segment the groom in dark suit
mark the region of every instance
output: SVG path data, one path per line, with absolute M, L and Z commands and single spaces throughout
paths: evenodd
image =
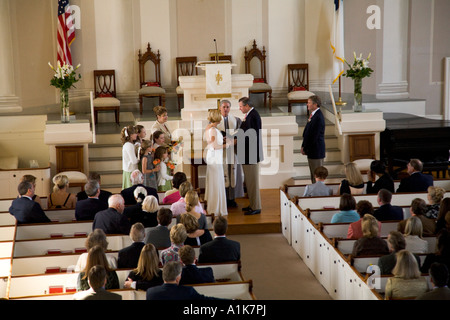
M 260 171 L 259 162 L 263 161 L 262 132 L 261 134 L 262 124 L 260 114 L 251 105 L 248 97 L 239 98 L 239 108 L 244 115 L 244 117 L 240 128 L 237 134 L 237 152 L 238 160 L 242 165 L 248 197 L 250 203 L 248 207 L 242 209 L 246 215 L 252 215 L 261 213 L 261 204 L 259 184 L 259 179 Z
M 301 149 L 301 153 L 307 156 L 310 170 L 311 180 L 313 184 L 315 181 L 314 172 L 317 167 L 323 166 L 325 155 L 325 138 L 324 140 L 325 124 L 324 117 L 320 109 L 321 101 L 318 96 L 311 96 L 308 100 L 307 107 L 310 115 L 303 132 L 303 141 Z

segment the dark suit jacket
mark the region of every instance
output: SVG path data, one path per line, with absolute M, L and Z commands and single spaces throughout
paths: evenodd
M 108 199 L 112 194 L 111 192 L 104 190 L 100 190 L 99 199 L 103 202 L 107 204 L 108 204 Z M 79 192 L 78 192 L 76 196 L 78 201 L 87 199 L 88 197 L 85 191 L 84 190 Z
M 124 215 L 119 213 L 113 208 L 108 208 L 108 209 L 98 212 L 95 216 L 93 224 L 93 229 L 100 228 L 107 234 L 124 234 L 128 235 L 130 231 L 131 226 L 128 220 Z
M 165 226 L 158 225 L 158 226 L 152 228 L 146 229 L 145 244 L 151 243 L 157 248 L 167 248 L 171 246 L 170 236 L 170 232 L 168 228 Z
M 386 205 L 382 205 L 377 209 L 375 210 L 373 215 L 378 221 L 399 220 L 403 220 L 403 210 L 402 208 L 397 206 L 393 206 L 390 204 L 384 204 Z
M 226 238 L 227 237 L 215 237 L 215 239 L 204 244 L 200 246 L 198 261 L 200 263 L 214 263 L 223 262 L 236 261 L 240 260 L 240 243 Z
M 261 131 L 262 127 L 262 123 L 261 118 L 257 110 L 253 108 L 247 115 L 246 119 L 242 123 L 238 132 L 236 136 L 238 138 L 237 145 L 237 154 L 239 163 L 244 164 L 255 164 L 260 162 L 264 160 L 263 152 L 262 139 L 262 135 Z M 241 145 L 242 141 L 245 141 L 245 153 L 243 154 Z
M 431 175 L 420 173 L 422 172 L 417 172 L 412 174 L 408 177 L 401 180 L 399 187 L 396 192 L 422 192 L 427 191 L 427 190 L 429 186 L 433 186 L 433 178 Z
M 303 141 L 302 146 L 304 151 L 309 159 L 321 159 L 325 158 L 325 138 L 324 140 L 325 124 L 324 117 L 319 107 L 310 120 L 306 125 L 303 132 Z
M 155 212 L 147 212 L 142 210 L 142 205 L 141 203 L 137 203 L 137 204 L 129 206 L 125 208 L 123 213 L 129 220 L 131 225 L 135 224 L 133 223 L 141 222 L 144 226 L 146 228 L 154 227 L 158 225 L 157 216 L 157 211 Z
M 83 200 L 78 200 L 76 203 L 75 210 L 75 214 L 76 220 L 94 220 L 95 214 L 100 211 L 105 210 L 108 208 L 108 204 L 99 199 L 93 198 L 88 198 Z
M 118 256 L 118 268 L 128 268 L 132 269 L 137 268 L 138 262 L 142 248 L 145 246 L 145 242 L 133 242 L 131 245 L 120 250 L 119 249 Z
M 423 294 L 417 297 L 416 300 L 450 300 L 450 289 L 447 287 L 441 287 L 439 288 L 435 288 L 430 291 Z
M 376 194 L 382 189 L 386 189 L 393 193 L 395 192 L 394 183 L 394 182 L 391 176 L 387 173 L 383 175 L 374 183 L 370 181 L 367 182 L 367 186 L 366 191 L 367 194 Z
M 122 300 L 122 296 L 116 293 L 110 292 L 102 288 L 96 291 L 96 292 L 89 295 L 86 295 L 84 299 L 82 300 Z
M 125 203 L 125 205 L 133 205 L 137 203 L 135 198 L 134 195 L 134 191 L 138 186 L 143 187 L 147 190 L 147 196 L 152 195 L 156 197 L 157 200 L 158 198 L 157 190 L 153 188 L 145 186 L 142 184 L 138 184 L 122 190 L 121 194 L 124 199 Z
M 146 297 L 147 300 L 204 300 L 215 299 L 217 298 L 208 297 L 198 293 L 193 287 L 185 286 L 181 286 L 174 284 L 164 283 L 162 286 L 152 287 L 147 290 Z
M 180 285 L 191 284 L 208 283 L 215 282 L 213 271 L 211 267 L 200 267 L 200 268 L 195 265 L 188 265 L 183 267 L 181 276 Z
M 9 209 L 10 214 L 16 218 L 18 224 L 38 223 L 42 223 L 51 222 L 51 220 L 47 217 L 45 213 L 41 207 L 38 203 L 32 200 L 27 197 L 21 197 L 14 199 Z

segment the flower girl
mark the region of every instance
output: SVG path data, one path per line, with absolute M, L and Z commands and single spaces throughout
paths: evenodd
M 173 176 L 170 175 L 170 169 L 168 166 L 168 162 L 169 158 L 167 148 L 161 146 L 156 149 L 154 156 L 153 165 L 156 166 L 160 165 L 160 169 L 157 174 L 158 191 L 167 191 L 172 189 L 172 184 Z
M 158 189 L 157 178 L 157 174 L 162 166 L 153 164 L 153 155 L 154 151 L 152 148 L 152 142 L 149 140 L 143 140 L 141 144 L 140 152 L 140 156 L 142 167 L 142 172 L 144 176 L 144 185 L 148 187 L 154 188 L 156 190 Z
M 138 169 L 138 165 L 139 161 L 136 155 L 135 147 L 133 143 L 136 139 L 137 135 L 133 126 L 127 126 L 122 129 L 121 134 L 121 140 L 123 145 L 122 150 L 122 158 L 123 176 L 122 189 L 124 189 L 132 186 L 130 178 L 131 174 L 134 170 Z

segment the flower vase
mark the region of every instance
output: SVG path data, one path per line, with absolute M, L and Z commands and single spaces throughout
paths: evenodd
M 61 122 L 64 123 L 68 123 L 70 122 L 69 105 L 69 93 L 67 89 L 61 89 L 60 92 L 60 100 Z
M 361 112 L 363 111 L 362 102 L 362 78 L 354 78 L 354 100 L 353 111 L 356 112 Z

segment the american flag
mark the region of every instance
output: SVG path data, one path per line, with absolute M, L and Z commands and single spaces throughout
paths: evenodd
M 58 42 L 57 55 L 58 61 L 62 64 L 66 63 L 67 64 L 72 65 L 72 60 L 70 48 L 71 44 L 75 38 L 75 27 L 70 7 L 69 0 L 58 0 L 58 18 L 57 41 Z

